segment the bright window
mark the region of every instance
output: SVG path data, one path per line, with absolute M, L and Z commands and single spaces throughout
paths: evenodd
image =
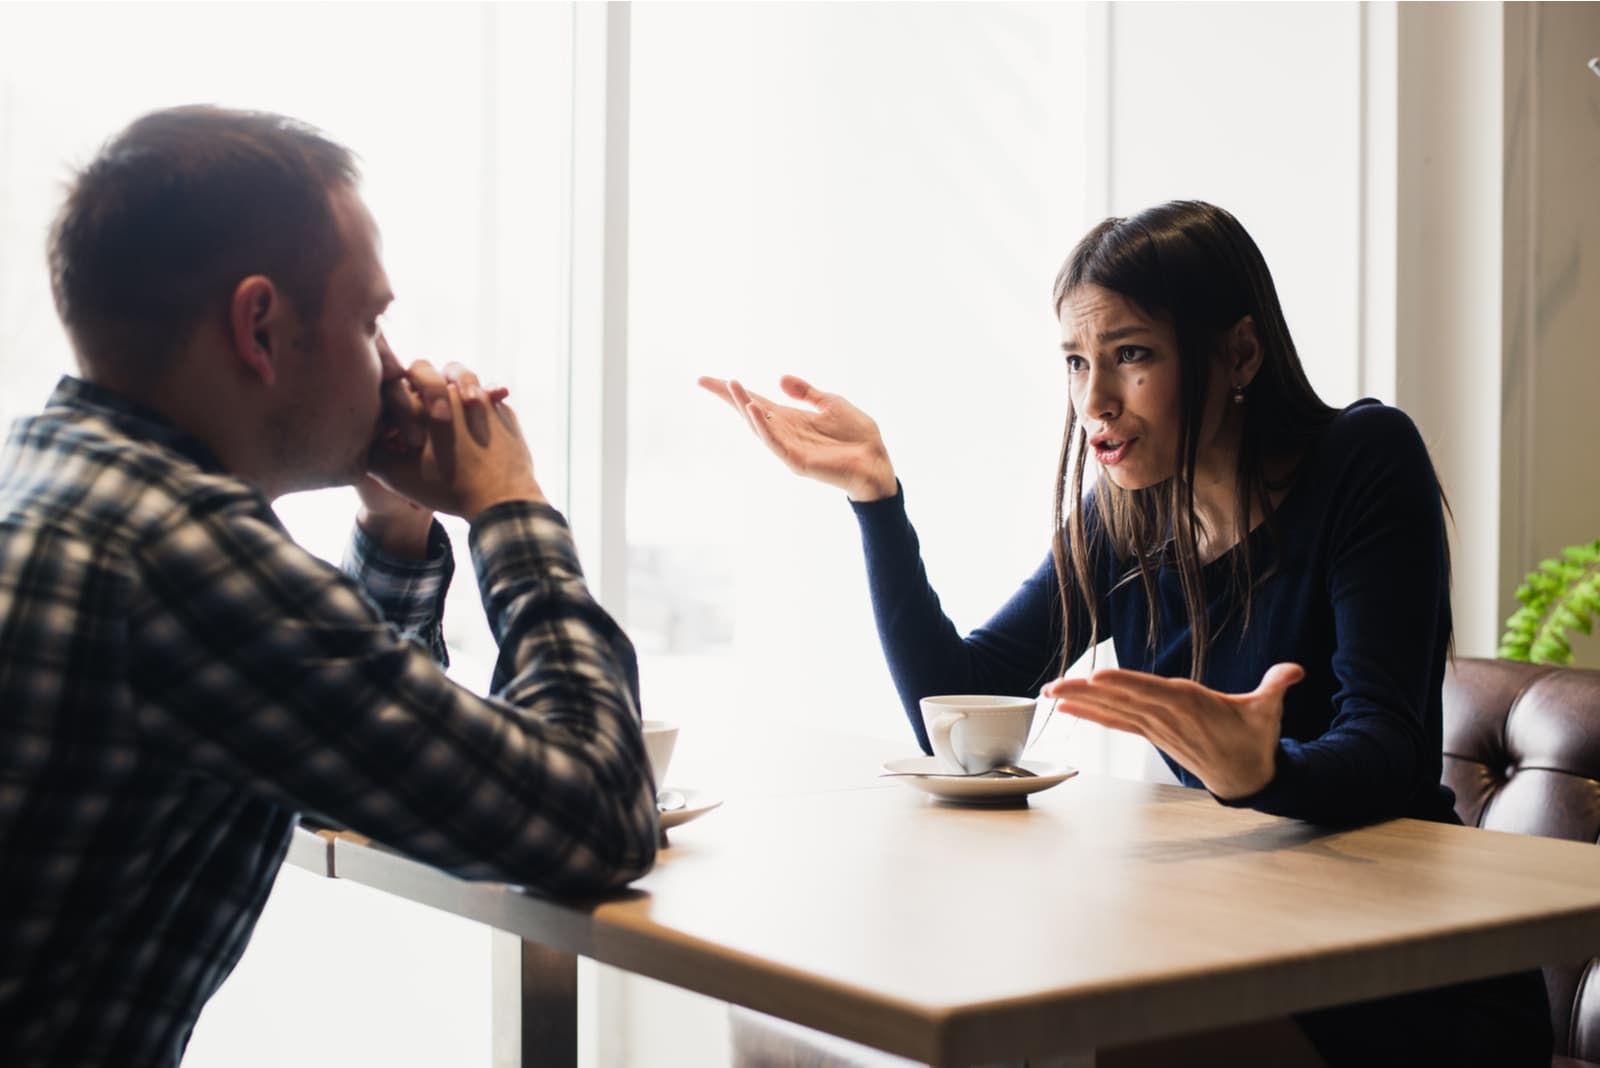
M 976 626 L 1039 561 L 1048 547 L 1050 490 L 1066 390 L 1048 296 L 1056 268 L 1086 221 L 1081 146 L 1085 119 L 1082 65 L 1062 61 L 1082 42 L 1083 9 L 1056 5 L 649 5 L 633 9 L 628 506 L 630 628 L 640 649 L 652 713 L 685 720 L 684 748 L 726 716 L 748 721 L 801 720 L 822 727 L 910 739 L 873 630 L 855 521 L 842 493 L 790 476 L 719 402 L 695 388 L 696 375 L 734 376 L 771 395 L 786 371 L 848 397 L 878 419 L 902 479 L 934 582 L 957 625 Z

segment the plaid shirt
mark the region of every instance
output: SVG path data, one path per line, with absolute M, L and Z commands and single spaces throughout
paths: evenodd
M 499 504 L 476 519 L 470 542 L 484 605 L 501 650 L 490 700 L 452 683 L 425 650 L 385 619 L 436 647 L 449 555 L 441 527 L 433 531 L 434 562 L 407 566 L 358 538 L 349 561 L 367 588 L 295 546 L 258 490 L 225 472 L 203 445 L 113 393 L 65 378 L 44 413 L 17 423 L 0 457 L 0 1066 L 175 1066 L 201 1008 L 241 955 L 285 852 L 298 812 L 314 813 L 456 874 L 580 896 L 619 887 L 648 870 L 656 851 L 657 821 L 639 725 L 636 662 L 628 640 L 588 594 L 563 520 L 552 508 L 528 503 Z

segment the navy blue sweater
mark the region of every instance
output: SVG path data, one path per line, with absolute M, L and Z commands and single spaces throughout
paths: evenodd
M 1275 515 L 1276 536 L 1265 522 L 1250 534 L 1255 575 L 1273 571 L 1255 593 L 1247 630 L 1231 587 L 1229 554 L 1204 567 L 1212 633 L 1203 684 L 1225 693 L 1251 692 L 1274 662 L 1298 662 L 1307 676 L 1288 692 L 1274 780 L 1262 791 L 1235 804 L 1322 824 L 1339 825 L 1402 816 L 1456 823 L 1450 791 L 1441 785 L 1441 686 L 1451 627 L 1447 546 L 1440 496 L 1426 448 L 1409 416 L 1373 401 L 1362 401 L 1337 415 L 1300 465 Z M 854 505 L 862 532 L 877 626 L 893 677 L 918 741 L 929 750 L 918 704 L 923 696 L 944 693 L 1034 694 L 1057 673 L 1062 645 L 1057 578 L 1049 556 L 989 621 L 963 638 L 943 613 L 921 563 L 918 543 L 900 492 L 890 499 Z M 1138 578 L 1117 584 L 1132 565 L 1102 548 L 1094 562 L 1101 634 L 1112 638 L 1121 667 L 1184 678 L 1190 671 L 1190 632 L 1177 571 L 1159 571 L 1158 594 L 1163 622 L 1157 647 L 1148 646 L 1146 593 Z M 1087 648 L 1087 615 L 1077 603 L 1070 654 L 1074 660 Z M 1183 783 L 1201 786 L 1192 774 L 1162 754 Z M 1097 523 L 1092 503 L 1085 522 Z

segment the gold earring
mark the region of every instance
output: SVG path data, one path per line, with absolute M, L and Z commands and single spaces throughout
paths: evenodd
M 1241 385 L 1237 385 L 1233 388 L 1232 397 L 1233 404 L 1242 405 L 1245 401 L 1245 387 Z

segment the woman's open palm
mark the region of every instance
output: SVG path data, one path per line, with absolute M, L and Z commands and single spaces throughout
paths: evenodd
M 1275 757 L 1280 740 L 1285 694 L 1306 675 L 1299 664 L 1280 663 L 1269 668 L 1254 692 L 1227 695 L 1186 679 L 1169 678 L 1125 669 L 1100 669 L 1087 678 L 1062 678 L 1047 684 L 1040 693 L 1056 700 L 1058 710 L 1119 731 L 1141 735 L 1199 778 L 1212 793 L 1227 800 L 1247 797 L 1268 786 L 1276 772 Z
M 721 398 L 741 415 L 753 433 L 794 472 L 844 490 L 855 501 L 870 501 L 892 496 L 896 491 L 895 475 L 875 420 L 842 397 L 816 390 L 802 379 L 785 375 L 779 382 L 785 395 L 810 407 L 782 405 L 746 390 L 738 381 L 701 377 L 697 384 Z

